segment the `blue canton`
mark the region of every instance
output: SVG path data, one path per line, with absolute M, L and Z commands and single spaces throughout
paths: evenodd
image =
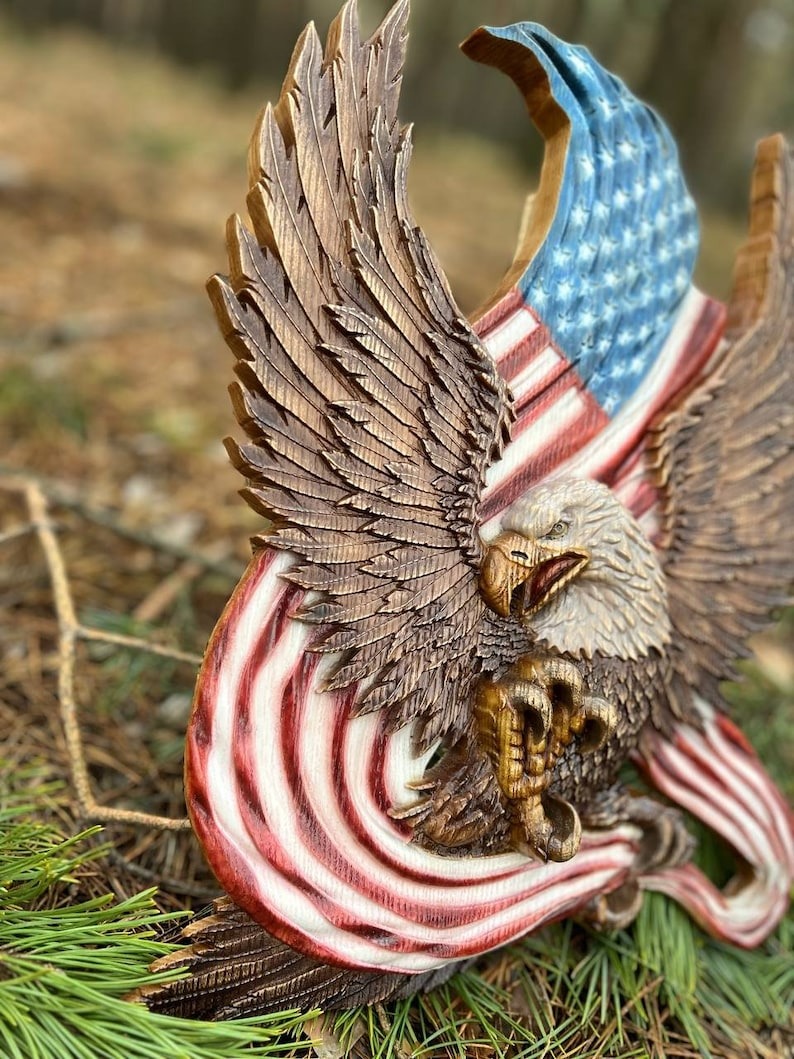
M 683 181 L 676 148 L 667 128 L 651 109 L 636 99 L 621 81 L 603 69 L 583 47 L 567 45 L 545 29 L 531 22 L 487 30 L 493 35 L 517 41 L 533 52 L 549 79 L 553 97 L 570 119 L 570 137 L 556 210 L 548 235 L 517 284 L 526 302 L 536 310 L 556 344 L 577 369 L 591 393 L 608 415 L 613 416 L 638 388 L 660 352 L 691 283 L 699 242 L 696 209 Z

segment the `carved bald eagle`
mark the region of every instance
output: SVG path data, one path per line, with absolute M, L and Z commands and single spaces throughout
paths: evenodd
M 793 205 L 790 155 L 779 138 L 762 144 L 754 182 L 752 236 L 739 261 L 728 332 L 722 307 L 690 286 L 698 231 L 672 142 L 661 121 L 583 51 L 530 24 L 475 32 L 463 50 L 513 77 L 547 143 L 541 182 L 513 267 L 489 305 L 470 324 L 460 313 L 434 254 L 410 214 L 405 190 L 412 137 L 396 118 L 408 13 L 401 1 L 368 42 L 360 40 L 352 2 L 333 23 L 324 53 L 312 26 L 300 38 L 278 103 L 264 108 L 249 153 L 249 229 L 236 217 L 229 224 L 230 275 L 208 285 L 224 336 L 236 356 L 232 403 L 248 441 L 228 443 L 231 459 L 248 481 L 243 496 L 265 519 L 251 566 L 214 633 L 198 685 L 185 766 L 190 813 L 211 865 L 231 898 L 187 931 L 195 946 L 165 963 L 187 962 L 194 975 L 147 997 L 159 1009 L 220 1017 L 284 1006 L 340 1006 L 429 987 L 470 957 L 560 916 L 584 910 L 606 925 L 629 921 L 646 885 L 676 893 L 713 930 L 750 945 L 774 924 L 792 867 L 790 826 L 775 811 L 777 795 L 748 750 L 726 736 L 719 689 L 751 634 L 786 597 L 794 553 L 792 490 Z M 616 773 L 631 753 L 644 757 L 654 782 L 674 798 L 721 827 L 715 792 L 681 776 L 710 753 L 712 776 L 739 764 L 754 775 L 753 827 L 765 833 L 780 871 L 760 914 L 742 920 L 684 863 L 691 847 L 678 814 L 622 792 Z M 750 864 L 767 863 L 737 822 L 747 801 L 725 827 Z

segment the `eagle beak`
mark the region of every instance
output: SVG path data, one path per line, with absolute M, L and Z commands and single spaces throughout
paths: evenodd
M 485 553 L 480 572 L 480 587 L 486 603 L 500 616 L 507 617 L 512 613 L 525 617 L 534 614 L 546 604 L 588 564 L 590 554 L 583 549 L 561 548 L 548 541 L 533 541 L 514 532 L 505 532 L 492 541 Z

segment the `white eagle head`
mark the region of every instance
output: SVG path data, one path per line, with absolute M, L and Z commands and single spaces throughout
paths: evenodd
M 664 577 L 654 549 L 640 526 L 606 485 L 590 480 L 571 479 L 544 483 L 526 492 L 502 518 L 502 533 L 487 545 L 481 569 L 481 588 L 487 604 L 502 616 L 517 615 L 536 642 L 572 656 L 590 658 L 596 655 L 634 659 L 647 655 L 652 648 L 662 649 L 671 636 Z

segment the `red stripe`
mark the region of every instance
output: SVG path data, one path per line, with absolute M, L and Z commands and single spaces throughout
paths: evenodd
M 498 369 L 503 378 L 511 384 L 515 381 L 517 377 L 547 346 L 552 345 L 549 331 L 540 323 L 531 333 L 524 338 L 514 347 L 504 354 L 498 362 Z
M 502 323 L 515 311 L 527 307 L 523 297 L 517 287 L 512 287 L 503 297 L 481 315 L 477 316 L 472 326 L 479 336 L 483 339 L 487 337 L 487 333 L 493 330 Z
M 647 481 L 641 481 L 637 486 L 632 496 L 628 506 L 632 514 L 636 519 L 640 519 L 649 512 L 656 508 L 660 501 L 660 495 L 657 489 Z M 656 541 L 656 535 L 652 540 Z

